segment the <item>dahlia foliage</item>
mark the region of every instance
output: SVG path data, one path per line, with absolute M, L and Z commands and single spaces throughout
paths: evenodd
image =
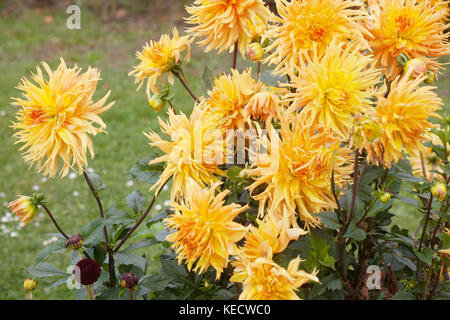
M 42 207 L 61 234 L 61 240 L 41 255 L 30 271 L 33 276 L 52 274 L 43 260 L 64 247 L 79 253 L 72 255 L 75 279 L 87 288 L 78 290 L 91 299 L 141 298 L 186 299 L 422 299 L 447 298 L 450 264 L 449 245 L 450 119 L 432 84 L 445 65 L 437 59 L 450 53 L 448 2 L 437 0 L 375 0 L 366 2 L 354 0 L 275 0 L 276 12 L 271 12 L 263 0 L 196 0 L 187 5 L 186 29 L 162 35 L 159 41 L 151 40 L 137 53 L 137 63 L 130 73 L 139 87 L 145 83 L 151 116 L 160 111 L 159 128 L 149 128 L 144 134 L 148 141 L 149 155 L 128 171 L 133 178 L 148 183 L 153 197 L 147 208 L 145 196 L 136 190 L 127 197 L 128 212 L 112 206 L 104 212 L 99 192 L 106 188 L 97 174 L 87 171 L 87 151 L 94 157 L 92 137 L 106 130 L 100 115 L 112 106 L 107 94 L 95 101 L 93 97 L 99 77 L 97 69 L 68 67 L 63 59 L 54 71 L 45 61 L 30 78 L 24 78 L 17 88 L 23 93 L 11 103 L 19 108 L 12 128 L 26 163 L 49 177 L 64 177 L 71 171 L 82 174 L 98 204 L 101 217 L 74 234 L 66 234 L 52 214 L 43 195 L 21 196 L 9 205 L 25 226 Z M 205 66 L 201 94 L 188 73 L 191 46 L 197 44 L 207 52 L 216 51 L 224 61 L 215 75 Z M 415 233 L 396 224 L 406 205 L 413 221 L 421 221 Z M 182 108 L 173 93 L 175 81 L 192 97 L 189 108 Z M 157 196 L 170 198 L 170 207 L 156 214 L 152 210 Z M 377 284 L 373 285 L 370 271 L 375 265 Z

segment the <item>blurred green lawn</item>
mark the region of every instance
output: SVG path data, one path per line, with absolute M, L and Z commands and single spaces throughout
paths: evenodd
M 136 62 L 135 53 L 147 40 L 159 38 L 160 34 L 171 31 L 175 18 L 179 30 L 183 30 L 180 9 L 174 9 L 177 14 L 172 17 L 154 15 L 134 21 L 110 22 L 106 23 L 83 9 L 81 30 L 67 30 L 65 10 L 27 11 L 17 18 L 0 18 L 0 69 L 2 73 L 0 80 L 0 131 L 3 147 L 0 157 L 0 204 L 2 208 L 0 227 L 0 299 L 24 299 L 23 280 L 29 276 L 27 268 L 33 264 L 34 258 L 55 231 L 46 216 L 40 215 L 30 225 L 18 230 L 18 221 L 11 221 L 6 204 L 20 194 L 29 195 L 38 190 L 46 195 L 51 209 L 64 230 L 69 233 L 75 233 L 92 218 L 97 217 L 96 207 L 82 177 L 49 180 L 29 169 L 24 163 L 12 138 L 11 122 L 14 118 L 15 110 L 10 104 L 10 97 L 19 95 L 15 87 L 22 76 L 28 76 L 40 61 L 45 60 L 53 67 L 57 66 L 60 56 L 70 65 L 76 63 L 84 68 L 90 65 L 101 70 L 103 80 L 98 83 L 97 98 L 111 90 L 111 99 L 116 101 L 115 106 L 101 116 L 107 125 L 108 134 L 101 134 L 94 138 L 95 159 L 89 162 L 89 167 L 100 175 L 109 188 L 102 196 L 106 208 L 116 200 L 118 207 L 125 208 L 125 196 L 136 188 L 149 197 L 148 186 L 134 182 L 125 173 L 137 159 L 143 158 L 149 151 L 148 141 L 141 132 L 151 129 L 158 131 L 157 116 L 166 117 L 163 113 L 156 115 L 148 106 L 144 90 L 136 91 L 135 80 L 127 75 Z M 226 54 L 217 57 L 213 54 L 206 55 L 194 46 L 192 62 L 185 67 L 185 73 L 194 92 L 201 96 L 200 77 L 206 64 L 215 71 L 225 70 L 231 63 L 231 56 Z M 74 292 L 63 286 L 47 288 L 52 280 L 40 280 L 41 284 L 33 295 L 38 299 L 74 299 Z M 413 209 L 397 203 L 395 210 L 402 225 L 412 230 L 419 219 Z M 188 113 L 193 107 L 192 99 L 177 82 L 174 88 L 176 108 Z M 448 114 L 450 103 L 450 76 L 448 72 L 440 76 L 439 92 L 445 99 Z M 65 270 L 68 254 L 64 257 L 51 257 L 50 262 Z M 158 199 L 157 204 L 163 207 L 167 192 Z

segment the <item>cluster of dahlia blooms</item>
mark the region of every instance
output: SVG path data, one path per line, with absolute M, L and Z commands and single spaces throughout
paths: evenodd
M 217 280 L 232 268 L 230 281 L 240 285 L 240 299 L 298 299 L 299 288 L 308 282 L 319 283 L 318 268 L 305 272 L 299 256 L 283 266 L 273 257 L 285 250 L 290 243 L 323 226 L 319 213 L 340 210 L 338 198 L 356 182 L 357 163 L 365 159 L 366 164 L 390 168 L 408 155 L 415 171 L 420 175 L 420 157 L 424 161 L 431 152 L 422 144 L 432 138 L 430 132 L 435 126 L 429 118 L 438 118 L 442 103 L 431 83 L 441 67 L 436 58 L 449 54 L 447 7 L 442 1 L 390 0 L 374 0 L 367 3 L 357 0 L 276 0 L 276 13 L 271 12 L 262 0 L 195 0 L 187 9 L 187 30 L 183 36 L 174 28 L 172 35 L 162 35 L 159 41 L 149 41 L 137 55 L 138 63 L 130 73 L 141 86 L 145 81 L 150 106 L 158 112 L 168 103 L 168 121 L 159 120 L 162 135 L 152 130 L 145 134 L 151 146 L 160 150 L 161 156 L 151 160 L 150 165 L 163 164 L 165 168 L 151 189 L 158 195 L 164 186 L 171 180 L 171 213 L 164 221 L 170 233 L 166 238 L 181 264 L 200 274 L 214 269 Z M 19 87 L 24 96 L 13 101 L 20 108 L 14 127 L 26 162 L 51 176 L 58 173 L 63 177 L 72 169 L 82 173 L 87 164 L 86 150 L 93 156 L 91 137 L 106 128 L 98 116 L 112 106 L 106 103 L 107 95 L 95 103 L 92 98 L 99 75 L 94 68 L 83 73 L 76 67 L 69 69 L 61 59 L 61 65 L 54 72 L 44 63 L 47 79 L 39 68 L 32 81 L 24 79 Z M 200 97 L 194 94 L 184 76 L 182 62 L 189 63 L 190 49 L 194 42 L 208 51 L 229 52 L 233 54 L 229 69 L 213 78 L 210 90 Z M 229 170 L 234 165 L 240 169 L 239 177 L 248 182 L 243 188 L 251 195 L 246 204 L 229 201 Z M 191 115 L 179 111 L 166 86 L 165 77 L 171 86 L 177 78 L 193 98 Z M 27 223 L 35 209 L 23 197 L 10 205 Z M 276 83 L 263 80 L 261 67 L 269 68 Z M 239 68 L 237 61 L 248 57 L 253 67 Z M 255 219 L 247 219 L 246 213 L 252 204 L 256 210 Z

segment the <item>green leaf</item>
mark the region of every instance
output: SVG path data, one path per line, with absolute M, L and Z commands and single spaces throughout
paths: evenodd
M 29 271 L 32 276 L 37 277 L 45 277 L 64 276 L 69 276 L 69 274 L 65 272 L 64 272 L 55 266 L 49 263 L 45 262 L 42 262 L 29 268 Z
M 365 239 L 366 237 L 366 233 L 365 231 L 361 229 L 356 227 L 355 223 L 352 221 L 349 226 L 347 231 L 344 236 L 344 237 L 349 238 L 351 238 L 357 241 L 361 241 Z
M 164 273 L 173 283 L 178 284 L 183 286 L 186 285 L 193 287 L 198 287 L 192 281 L 189 276 L 189 272 L 184 264 L 179 265 L 175 259 L 168 255 L 161 255 L 160 258 L 162 269 Z
M 425 248 L 424 247 L 420 253 L 418 250 L 414 250 L 414 253 L 418 259 L 419 258 L 422 261 L 426 263 L 428 266 L 431 265 L 432 260 L 433 252 L 430 248 L 426 247 Z
M 103 190 L 107 190 L 107 186 L 104 184 L 103 183 L 100 178 L 99 175 L 94 172 L 85 171 L 88 177 L 91 182 L 96 193 Z
M 147 226 L 151 226 L 150 225 L 160 221 L 167 217 L 170 211 L 171 210 L 166 208 L 154 216 L 147 222 Z
M 144 211 L 145 207 L 146 200 L 142 193 L 138 190 L 134 190 L 133 192 L 129 194 L 126 198 L 126 202 L 129 208 L 137 215 L 139 215 Z
M 375 203 L 372 207 L 367 214 L 367 217 L 373 217 L 377 215 L 379 213 L 388 210 L 392 205 L 393 201 L 392 199 L 385 203 L 384 203 L 378 199 L 377 199 Z
M 141 270 L 145 271 L 146 267 L 147 261 L 144 257 L 132 253 L 128 251 L 123 250 L 118 252 L 114 255 L 114 257 L 117 263 L 117 265 L 134 265 L 141 269 Z
M 278 75 L 273 75 L 271 70 L 267 70 L 262 73 L 260 78 L 262 82 L 268 86 L 275 87 L 279 87 L 279 82 L 284 82 L 282 77 Z
M 206 66 L 203 71 L 201 85 L 204 92 L 206 93 L 210 90 L 212 89 L 213 83 L 213 74 L 211 70 Z
M 129 214 L 125 211 L 123 210 L 119 210 L 116 208 L 116 204 L 114 203 L 108 210 L 106 214 L 104 223 L 107 225 L 127 225 L 132 223 L 135 222 L 135 219 L 132 219 Z
M 139 284 L 148 288 L 152 292 L 160 292 L 165 291 L 167 287 L 171 281 L 170 279 L 162 277 L 162 275 L 157 275 L 151 274 L 145 276 L 139 280 Z
M 149 239 L 149 240 L 138 242 L 133 243 L 131 244 L 125 249 L 122 251 L 131 251 L 147 247 L 158 243 L 160 242 L 155 239 Z
M 161 155 L 161 153 L 155 151 L 144 158 L 136 162 L 136 164 L 125 174 L 131 175 L 135 179 L 152 185 L 156 183 L 164 169 L 164 164 L 160 163 L 149 165 L 149 162 L 155 159 Z
M 329 229 L 336 230 L 342 227 L 343 226 L 339 223 L 338 218 L 336 213 L 329 211 L 325 212 L 317 213 L 316 216 L 319 216 L 321 221 L 325 227 L 325 228 Z
M 66 241 L 60 240 L 58 240 L 48 245 L 42 250 L 38 253 L 35 259 L 34 265 L 36 265 L 42 262 L 46 259 L 51 255 L 61 253 L 65 251 L 64 245 Z
M 393 296 L 392 296 L 390 300 L 413 300 L 415 299 L 413 294 L 410 292 L 399 291 Z
M 82 228 L 81 233 L 83 240 L 84 238 L 83 243 L 86 245 L 94 245 L 104 240 L 103 228 L 105 224 L 104 223 L 104 219 L 100 218 L 93 220 L 91 223 L 86 226 Z

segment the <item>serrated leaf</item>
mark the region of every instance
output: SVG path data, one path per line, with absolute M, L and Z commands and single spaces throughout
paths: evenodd
M 320 220 L 325 227 L 325 228 L 329 229 L 336 230 L 342 227 L 343 226 L 339 223 L 338 218 L 336 213 L 329 211 L 325 212 L 317 213 L 316 216 L 320 217 Z
M 69 276 L 69 274 L 61 270 L 55 266 L 49 263 L 45 262 L 42 262 L 38 264 L 29 268 L 29 271 L 32 276 L 37 277 L 45 277 L 64 276 Z
M 86 173 L 93 186 L 94 190 L 98 193 L 98 192 L 103 190 L 107 190 L 107 186 L 102 182 L 99 175 L 94 172 L 92 172 L 86 171 Z
M 94 245 L 103 240 L 104 240 L 103 228 L 104 226 L 104 219 L 99 218 L 94 220 L 91 223 L 86 226 L 82 228 L 81 233 L 83 240 L 84 238 L 83 243 L 86 245 Z
M 152 185 L 157 182 L 161 174 L 164 169 L 164 164 L 160 163 L 149 165 L 149 162 L 162 155 L 158 152 L 153 152 L 142 159 L 137 161 L 136 164 L 125 174 L 131 175 L 135 179 Z
M 129 208 L 136 214 L 140 214 L 144 211 L 145 207 L 146 200 L 142 193 L 138 190 L 134 190 L 133 192 L 129 194 L 126 198 L 126 202 Z
M 191 280 L 189 276 L 189 272 L 184 264 L 179 265 L 177 261 L 170 256 L 166 255 L 161 255 L 160 258 L 162 269 L 165 275 L 174 283 L 179 284 L 183 286 L 188 285 L 192 287 L 197 287 Z
M 357 241 L 361 241 L 365 239 L 366 237 L 366 233 L 365 231 L 361 229 L 356 227 L 354 222 L 351 222 L 349 226 L 347 231 L 344 236 L 345 237 L 347 238 L 351 238 Z
M 426 263 L 428 266 L 431 265 L 432 260 L 433 252 L 430 248 L 426 247 L 421 250 L 423 251 L 414 250 L 414 253 L 418 259 L 419 258 L 422 261 Z
M 162 220 L 166 217 L 167 217 L 170 211 L 171 210 L 166 208 L 154 216 L 148 221 L 147 226 L 153 224 Z
M 143 257 L 128 251 L 118 251 L 114 256 L 115 259 L 117 263 L 117 265 L 122 265 L 120 264 L 127 265 L 134 265 L 141 269 L 141 270 L 145 271 L 147 260 Z
M 60 240 L 58 240 L 48 245 L 42 250 L 38 253 L 35 259 L 34 265 L 36 265 L 42 262 L 46 259 L 51 255 L 64 252 L 65 250 L 64 246 L 65 242 L 66 241 Z
M 377 215 L 379 213 L 385 211 L 391 207 L 393 202 L 393 200 L 392 199 L 385 203 L 384 203 L 378 199 L 377 199 L 375 203 L 371 208 L 367 214 L 367 217 L 373 217 Z

